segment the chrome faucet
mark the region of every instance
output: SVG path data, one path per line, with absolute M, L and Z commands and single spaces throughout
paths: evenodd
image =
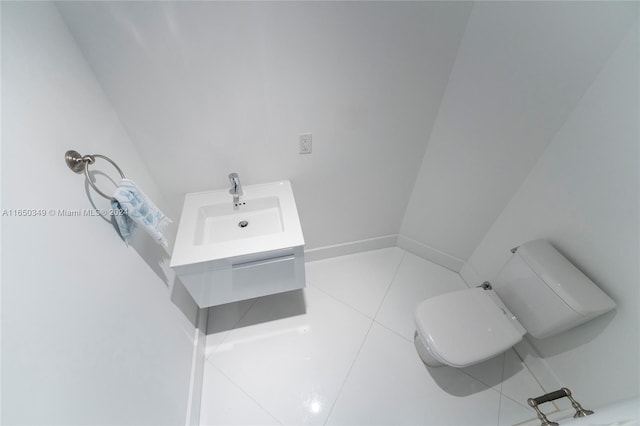
M 233 197 L 233 202 L 234 208 L 237 208 L 239 204 L 239 198 L 243 195 L 243 191 L 241 185 L 238 174 L 236 173 L 232 173 L 228 176 L 232 186 L 229 192 Z

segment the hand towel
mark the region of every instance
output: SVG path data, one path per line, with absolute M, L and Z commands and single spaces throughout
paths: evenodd
M 127 244 L 129 237 L 137 224 L 144 230 L 158 243 L 167 248 L 168 243 L 163 234 L 164 227 L 173 221 L 162 212 L 155 205 L 133 181 L 129 179 L 122 179 L 119 185 L 115 190 L 111 204 L 114 210 L 121 210 L 123 214 L 115 214 L 115 220 L 122 236 Z

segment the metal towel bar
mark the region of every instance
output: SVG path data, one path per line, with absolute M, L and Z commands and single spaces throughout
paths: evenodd
M 72 150 L 68 150 L 65 154 L 65 160 L 68 167 L 73 171 L 77 173 L 82 173 L 83 171 L 88 182 L 96 192 L 105 198 L 111 200 L 113 197 L 101 191 L 90 178 L 89 171 L 89 165 L 95 164 L 95 158 L 100 158 L 105 160 L 112 164 L 119 174 L 121 179 L 125 179 L 125 175 L 115 162 L 103 155 L 98 154 L 86 155 L 83 156 L 76 151 Z
M 594 413 L 592 410 L 585 410 L 572 396 L 571 391 L 567 388 L 564 387 L 559 390 L 551 392 L 535 398 L 529 398 L 527 401 L 530 406 L 536 411 L 537 415 L 541 422 L 541 426 L 558 426 L 559 424 L 555 422 L 549 421 L 545 414 L 540 411 L 537 405 L 547 402 L 566 397 L 571 401 L 573 407 L 576 411 L 573 417 L 575 418 L 580 417 L 584 417 Z

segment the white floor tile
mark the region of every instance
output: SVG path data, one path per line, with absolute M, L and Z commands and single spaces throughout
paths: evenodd
M 533 413 L 526 403 L 526 399 L 544 392 L 513 350 L 480 364 L 461 370 L 446 367 L 429 369 L 421 362 L 413 344 L 415 306 L 426 298 L 467 287 L 458 274 L 396 248 L 391 248 L 307 263 L 307 289 L 220 306 L 209 310 L 207 349 L 201 416 L 201 424 L 334 424 L 509 425 L 533 418 Z
M 406 252 L 395 276 L 387 294 L 376 317 L 376 321 L 395 331 L 412 342 L 415 329 L 414 312 L 417 305 L 424 299 L 444 293 L 460 289 L 467 288 L 460 276 L 452 271 Z
M 498 426 L 506 426 L 518 424 L 528 420 L 535 419 L 537 414 L 530 408 L 526 408 L 503 395 L 501 400 Z
M 511 349 L 505 353 L 504 375 L 502 385 L 502 393 L 519 404 L 524 407 L 528 407 L 527 403 L 527 399 L 543 395 L 544 391 L 513 349 Z
M 490 387 L 499 392 L 501 391 L 505 355 L 504 353 L 480 363 L 464 368 L 463 371 Z
M 335 400 L 368 330 L 372 321 L 356 311 L 309 285 L 304 292 L 307 313 L 282 318 L 281 311 L 289 308 L 293 313 L 298 312 L 299 297 L 293 292 L 258 299 L 235 329 L 230 332 L 222 344 L 218 345 L 207 359 L 276 419 L 285 424 L 322 424 Z
M 311 262 L 306 264 L 306 274 L 307 282 L 358 310 L 373 319 L 386 293 L 403 256 L 404 251 L 396 247 L 388 248 Z
M 211 363 L 205 362 L 202 399 L 200 417 L 200 425 L 280 425 L 277 421 L 237 386 L 228 379 L 215 367 Z
M 420 360 L 412 344 L 394 333 L 374 323 L 328 420 L 328 425 L 392 425 L 409 424 L 432 425 L 497 425 L 497 420 L 500 394 L 460 371 L 450 368 L 428 369 Z

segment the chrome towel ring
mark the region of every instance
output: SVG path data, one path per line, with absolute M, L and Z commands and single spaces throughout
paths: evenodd
M 91 186 L 96 192 L 105 198 L 111 200 L 113 197 L 102 192 L 92 181 L 89 174 L 89 165 L 94 164 L 97 157 L 107 161 L 113 165 L 120 175 L 121 179 L 125 179 L 125 175 L 115 162 L 103 155 L 98 154 L 86 155 L 83 156 L 74 150 L 68 150 L 65 154 L 65 160 L 68 167 L 76 173 L 82 173 L 84 170 L 84 175 Z

